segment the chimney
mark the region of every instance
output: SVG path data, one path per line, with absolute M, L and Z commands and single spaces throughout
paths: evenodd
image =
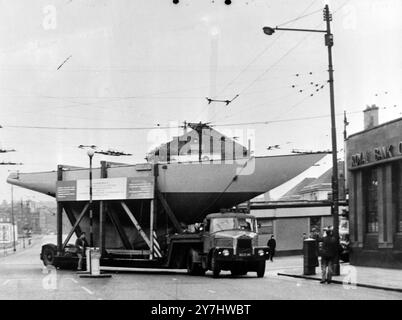
M 379 108 L 374 104 L 370 106 L 369 106 L 363 111 L 364 113 L 364 130 L 365 130 L 378 126 L 379 122 Z

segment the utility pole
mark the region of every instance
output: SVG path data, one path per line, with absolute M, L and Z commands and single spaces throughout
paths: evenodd
M 332 163 L 333 167 L 332 176 L 332 206 L 333 228 L 333 232 L 337 243 L 339 246 L 339 194 L 338 171 L 337 150 L 336 127 L 335 107 L 334 88 L 333 65 L 332 59 L 333 35 L 331 32 L 331 27 L 330 23 L 332 20 L 332 14 L 330 13 L 328 5 L 325 5 L 324 12 L 324 21 L 326 21 L 326 25 L 325 44 L 328 49 L 328 71 L 329 75 L 330 97 L 331 121 L 332 152 Z M 338 254 L 334 266 L 334 275 L 340 275 L 339 260 Z
M 277 30 L 287 31 L 310 32 L 325 33 L 325 45 L 328 49 L 328 66 L 330 94 L 331 127 L 332 155 L 332 164 L 333 168 L 332 173 L 332 191 L 331 212 L 333 219 L 333 234 L 336 239 L 337 244 L 339 245 L 339 195 L 338 172 L 337 152 L 336 129 L 335 107 L 334 90 L 333 64 L 332 59 L 333 35 L 331 32 L 331 27 L 330 23 L 332 20 L 332 14 L 330 13 L 328 5 L 325 5 L 323 13 L 324 19 L 326 23 L 326 30 L 304 29 L 287 28 L 275 27 L 276 28 L 268 27 L 263 27 L 264 34 L 271 35 Z M 337 256 L 334 265 L 334 274 L 339 276 L 339 257 Z

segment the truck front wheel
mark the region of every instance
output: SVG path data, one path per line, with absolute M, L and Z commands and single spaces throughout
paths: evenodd
M 44 246 L 42 252 L 42 259 L 45 266 L 52 265 L 54 265 L 55 261 L 55 257 L 56 253 L 54 248 L 51 246 Z
M 259 261 L 257 265 L 257 277 L 264 277 L 266 265 L 266 261 L 264 260 L 260 261 Z
M 220 266 L 218 260 L 217 262 L 215 257 L 213 257 L 211 261 L 211 268 L 213 275 L 214 279 L 215 278 L 219 277 L 220 271 Z

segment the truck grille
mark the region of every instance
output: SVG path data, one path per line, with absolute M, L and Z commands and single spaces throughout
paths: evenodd
M 248 238 L 239 238 L 237 242 L 237 252 L 238 254 L 243 253 L 251 253 L 252 249 L 252 239 Z

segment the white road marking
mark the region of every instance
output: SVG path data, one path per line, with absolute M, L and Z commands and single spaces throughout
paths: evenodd
M 73 282 L 77 284 L 79 282 L 75 279 L 71 278 L 67 278 L 67 279 L 72 281 Z
M 216 291 L 212 290 L 208 290 L 208 292 L 212 293 L 216 293 Z
M 5 285 L 9 282 L 11 281 L 9 280 L 5 280 L 7 281 L 4 281 L 3 285 Z
M 92 295 L 95 293 L 93 292 L 87 288 L 83 286 L 80 287 L 88 293 Z

